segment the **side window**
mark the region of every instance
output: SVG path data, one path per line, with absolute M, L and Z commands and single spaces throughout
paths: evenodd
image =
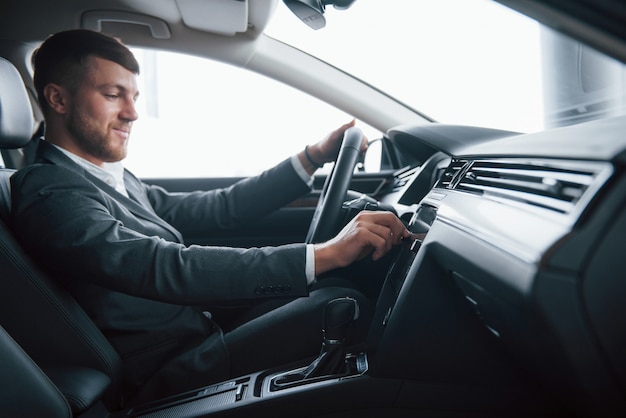
M 140 95 L 137 104 L 139 119 L 135 122 L 129 146 L 129 154 L 124 164 L 142 178 L 223 177 L 255 175 L 299 151 L 307 144 L 318 141 L 338 126 L 350 120 L 351 116 L 313 97 L 261 75 L 225 64 L 196 57 L 158 51 L 133 49 L 141 65 L 139 80 Z M 379 134 L 363 124 L 359 124 L 369 138 Z

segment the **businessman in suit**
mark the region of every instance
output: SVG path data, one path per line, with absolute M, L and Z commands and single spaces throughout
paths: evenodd
M 35 163 L 19 171 L 12 179 L 13 201 L 12 223 L 18 237 L 31 255 L 69 290 L 123 358 L 124 394 L 138 403 L 314 355 L 319 351 L 321 312 L 328 300 L 349 295 L 366 306 L 367 300 L 355 289 L 317 281 L 316 276 L 369 256 L 377 260 L 410 234 L 394 214 L 383 212 L 362 212 L 334 238 L 322 244 L 296 244 L 259 248 L 234 248 L 185 245 L 183 237 L 189 230 L 226 228 L 267 214 L 310 190 L 310 179 L 318 164 L 335 159 L 344 131 L 354 123 L 345 124 L 320 141 L 265 172 L 224 189 L 174 194 L 140 181 L 122 166 L 133 122 L 138 118 L 134 105 L 138 94 L 136 79 L 140 67 L 130 51 L 118 40 L 93 31 L 71 30 L 50 36 L 33 55 L 35 85 L 46 124 L 45 138 L 39 144 Z M 210 315 L 212 306 L 244 305 L 238 325 L 224 330 Z

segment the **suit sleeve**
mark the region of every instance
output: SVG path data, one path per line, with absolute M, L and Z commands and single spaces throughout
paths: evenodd
M 258 176 L 244 179 L 228 188 L 188 193 L 169 193 L 160 187 L 144 185 L 151 205 L 160 217 L 175 227 L 184 235 L 190 232 L 207 231 L 214 229 L 226 229 L 253 221 L 268 214 L 292 201 L 310 190 L 309 186 L 300 177 L 289 160 L 285 160 L 275 167 L 262 173 Z
M 155 234 L 138 232 L 139 228 L 131 227 L 137 220 L 127 209 L 83 177 L 68 169 L 54 165 L 45 164 L 29 166 L 12 177 L 13 199 L 12 223 L 17 236 L 31 255 L 60 280 L 88 281 L 100 286 L 131 295 L 170 303 L 194 305 L 215 301 L 226 301 L 283 296 L 302 296 L 307 294 L 305 271 L 305 244 L 297 244 L 274 247 L 245 249 L 221 247 L 189 246 L 167 240 Z

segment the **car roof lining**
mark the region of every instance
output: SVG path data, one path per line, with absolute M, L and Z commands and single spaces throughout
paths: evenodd
M 94 24 L 104 24 L 115 23 L 116 35 L 126 39 L 129 31 L 136 37 L 136 42 L 147 41 L 154 34 L 162 34 L 165 26 L 175 40 L 178 34 L 185 33 L 185 38 L 190 36 L 189 32 L 197 31 L 205 44 L 218 44 L 234 37 L 258 38 L 270 21 L 278 0 L 216 0 L 206 1 L 184 0 L 92 0 L 87 4 L 80 0 L 65 0 L 62 9 L 52 2 L 43 2 L 35 0 L 23 0 L 19 2 L 8 2 L 0 16 L 0 39 L 10 39 L 28 42 L 39 42 L 52 33 L 73 28 L 84 27 L 94 28 Z M 154 30 L 144 31 L 142 36 L 137 36 L 137 25 L 147 27 Z M 223 22 L 215 23 L 210 20 L 211 15 L 219 15 Z M 231 3 L 246 4 L 236 9 L 232 8 Z M 35 6 L 41 13 L 34 15 L 30 12 Z M 31 21 L 32 25 L 20 25 L 25 20 Z M 189 16 L 202 16 L 194 21 Z M 157 22 L 151 27 L 146 25 L 150 22 Z M 145 14 L 146 9 L 150 11 L 149 16 Z M 245 20 L 245 29 L 241 26 Z M 120 22 L 127 23 L 121 26 Z
M 495 0 L 500 3 L 539 21 L 556 30 L 564 33 L 623 62 L 626 62 L 626 5 L 618 0 Z

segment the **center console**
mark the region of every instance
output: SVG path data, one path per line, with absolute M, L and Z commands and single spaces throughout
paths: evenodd
M 348 352 L 343 345 L 346 335 L 347 326 L 358 316 L 358 305 L 348 298 L 331 301 L 324 314 L 324 339 L 319 356 L 311 362 L 305 362 L 288 367 L 263 371 L 189 392 L 153 403 L 134 408 L 124 413 L 125 417 L 157 418 L 161 417 L 242 416 L 248 414 L 257 416 L 267 413 L 273 416 L 289 416 L 300 415 L 305 411 L 322 415 L 340 408 L 364 409 L 393 404 L 403 383 L 401 379 L 371 376 L 370 369 L 372 356 L 376 357 L 376 347 L 381 341 L 385 330 L 398 303 L 407 277 L 415 274 L 412 269 L 424 240 L 436 216 L 435 208 L 421 205 L 416 211 L 407 226 L 413 236 L 395 251 L 378 299 L 367 344 L 372 352 Z M 394 359 L 402 364 L 402 358 Z

